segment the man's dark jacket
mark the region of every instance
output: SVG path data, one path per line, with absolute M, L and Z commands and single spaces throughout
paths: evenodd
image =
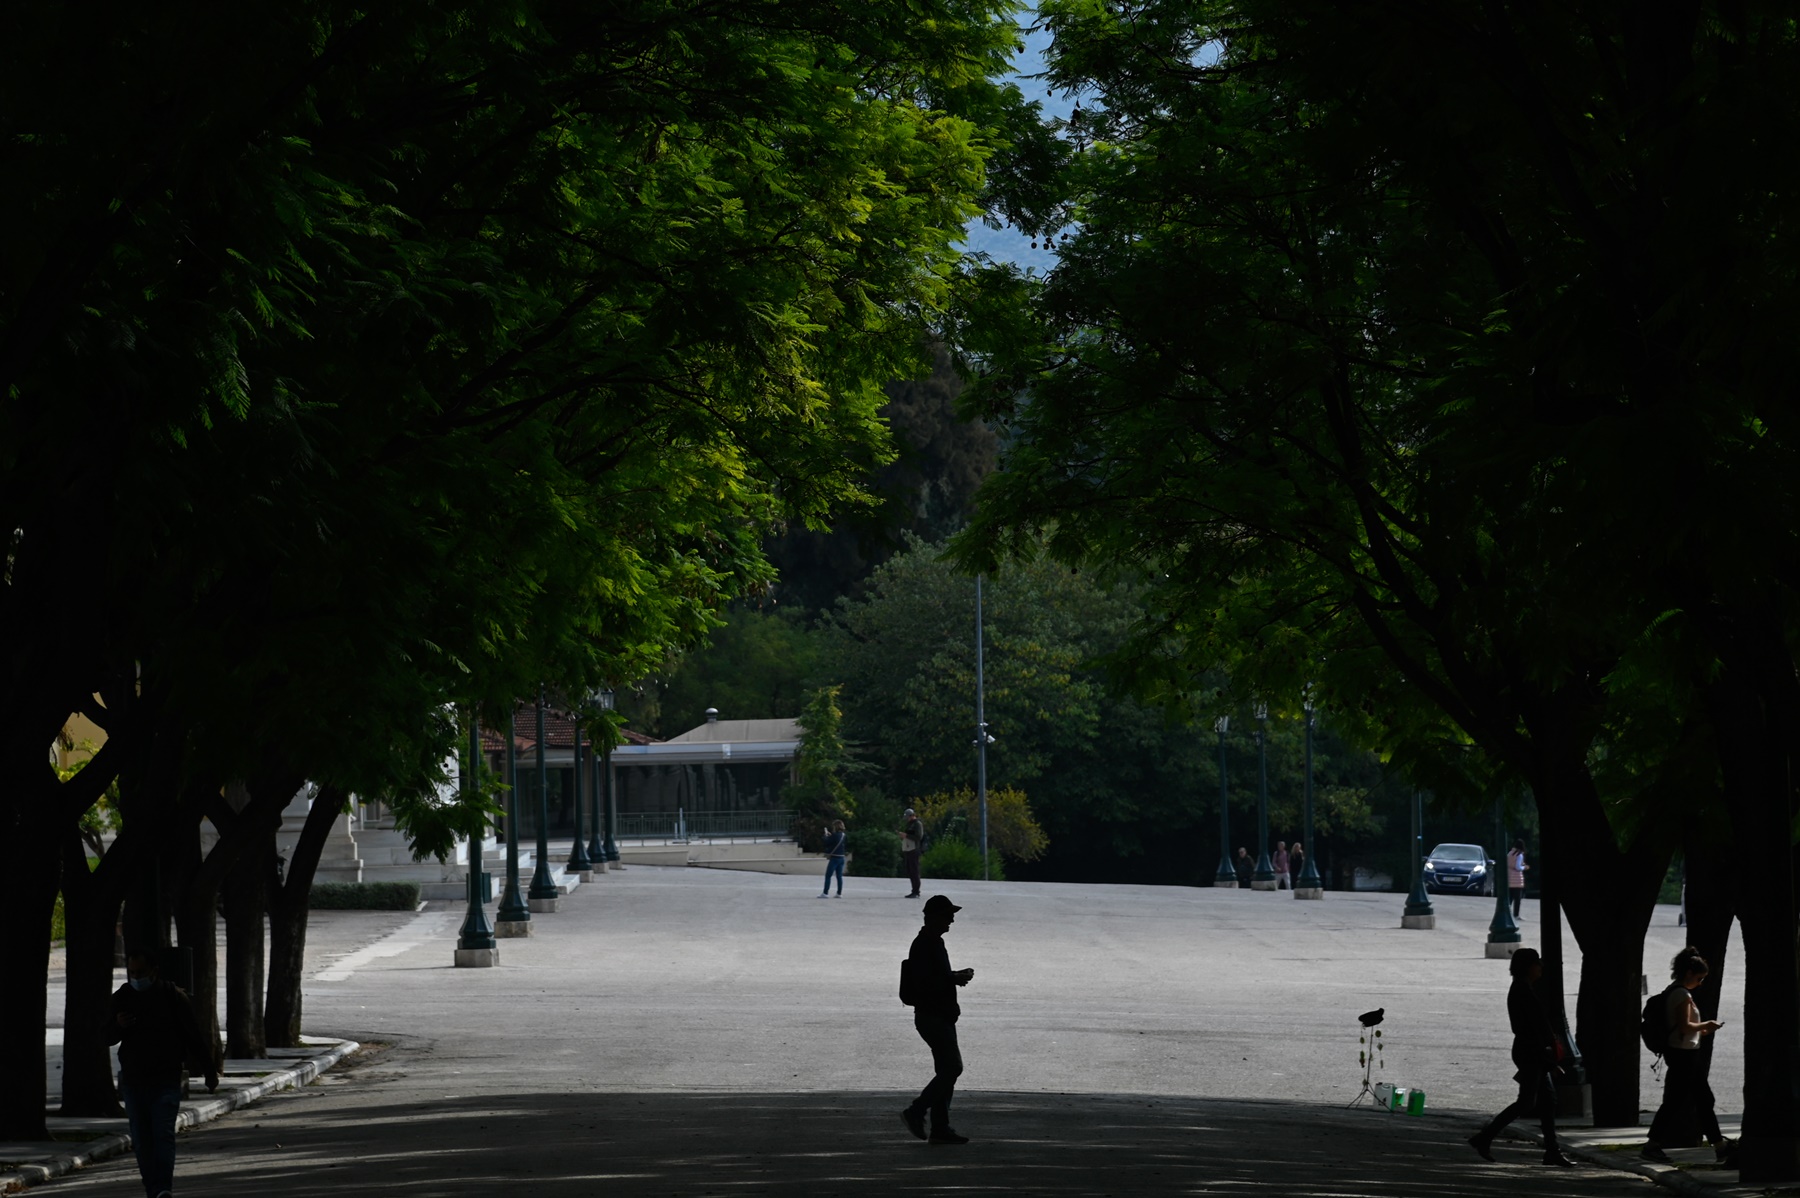
M 961 1013 L 953 973 L 941 932 L 925 926 L 916 936 L 909 953 L 909 970 L 915 997 L 914 1009 L 916 1013 L 955 1021 Z
M 127 984 L 113 994 L 106 1043 L 118 1043 L 121 1074 L 126 1080 L 138 1084 L 179 1083 L 184 1060 L 195 1074 L 210 1073 L 210 1051 L 200 1031 L 187 995 L 172 983 L 160 979 L 142 992 Z M 132 1026 L 121 1027 L 116 1016 L 123 1014 L 136 1017 Z

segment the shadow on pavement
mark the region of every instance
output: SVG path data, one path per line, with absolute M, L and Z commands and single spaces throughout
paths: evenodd
M 975 1141 L 964 1147 L 930 1146 L 909 1137 L 897 1117 L 904 1095 L 520 1093 L 391 1106 L 313 1087 L 183 1138 L 177 1181 L 182 1198 L 230 1194 L 274 1198 L 358 1194 L 413 1198 L 500 1193 L 522 1185 L 535 1198 L 611 1193 L 668 1195 L 807 1194 L 1173 1195 L 1270 1193 L 1307 1198 L 1414 1195 L 1647 1195 L 1657 1192 L 1641 1180 L 1597 1168 L 1550 1170 L 1535 1164 L 1539 1150 L 1521 1142 L 1500 1141 L 1501 1165 L 1482 1164 L 1462 1141 L 1476 1123 L 1475 1116 L 1405 1116 L 1302 1104 L 1147 1097 L 972 1093 L 959 1096 L 954 1122 Z M 45 1193 L 130 1194 L 136 1178 L 116 1166 L 50 1186 Z

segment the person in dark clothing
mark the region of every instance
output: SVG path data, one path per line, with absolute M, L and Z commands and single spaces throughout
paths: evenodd
M 1302 844 L 1296 842 L 1289 851 L 1290 889 L 1299 889 L 1299 881 L 1304 871 L 1306 853 Z
M 1691 992 L 1705 981 L 1710 966 L 1694 947 L 1688 945 L 1673 958 L 1671 965 L 1672 984 L 1663 992 L 1667 1003 L 1664 1024 L 1668 1031 L 1664 1056 L 1667 1068 L 1663 1100 L 1654 1117 L 1641 1156 L 1652 1161 L 1672 1163 L 1660 1144 L 1671 1138 L 1669 1124 L 1683 1109 L 1692 1109 L 1707 1140 L 1714 1147 L 1717 1160 L 1728 1167 L 1735 1167 L 1735 1145 L 1722 1136 L 1700 1040 L 1723 1026 L 1718 1020 L 1702 1020 Z
M 943 895 L 933 895 L 924 905 L 924 926 L 912 942 L 908 960 L 912 985 L 915 1028 L 932 1052 L 934 1076 L 914 1102 L 901 1112 L 901 1119 L 912 1135 L 935 1144 L 961 1144 L 969 1142 L 949 1125 L 948 1114 L 956 1080 L 964 1070 L 955 1025 L 961 1014 L 956 989 L 971 982 L 974 969 L 952 971 L 943 938 L 960 908 Z M 927 1137 L 924 1116 L 929 1111 L 932 1125 Z
M 186 993 L 158 977 L 154 963 L 146 954 L 134 953 L 127 960 L 128 982 L 113 995 L 106 1043 L 119 1045 L 119 1089 L 127 1114 L 131 1139 L 148 1198 L 165 1198 L 172 1193 L 175 1152 L 176 1119 L 179 1111 L 184 1061 L 203 1073 L 209 1093 L 219 1085 L 211 1050 L 200 1030 Z
M 827 857 L 827 868 L 824 879 L 824 889 L 819 897 L 829 897 L 834 874 L 837 880 L 837 896 L 842 897 L 843 880 L 847 857 L 847 834 L 843 820 L 835 820 L 825 835 L 823 847 Z
M 1237 877 L 1238 888 L 1243 889 L 1251 888 L 1254 864 L 1244 847 L 1240 847 L 1234 860 L 1233 864 Z
M 904 813 L 901 835 L 902 858 L 911 887 L 909 898 L 920 898 L 921 888 L 920 863 L 925 832 L 923 825 L 912 808 L 907 808 Z
M 1483 1160 L 1494 1161 L 1490 1146 L 1498 1133 L 1518 1116 L 1535 1110 L 1539 1118 L 1544 1140 L 1543 1164 L 1564 1167 L 1574 1164 L 1559 1151 L 1555 1122 L 1555 1074 L 1558 1056 L 1556 1036 L 1532 986 L 1544 972 L 1539 952 L 1523 947 L 1514 953 L 1509 965 L 1513 980 L 1507 996 L 1507 1009 L 1513 1037 L 1511 1057 L 1518 1070 L 1514 1076 L 1519 1085 L 1519 1097 L 1468 1140 Z

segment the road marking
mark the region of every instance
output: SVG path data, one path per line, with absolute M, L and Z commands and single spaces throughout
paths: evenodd
M 348 980 L 355 971 L 380 959 L 397 956 L 444 936 L 456 923 L 458 916 L 453 912 L 428 910 L 415 916 L 413 920 L 369 945 L 333 960 L 330 965 L 311 976 L 312 982 L 339 982 Z

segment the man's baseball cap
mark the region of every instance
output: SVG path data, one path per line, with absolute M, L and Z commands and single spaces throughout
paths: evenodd
M 910 816 L 915 814 L 915 810 L 909 807 L 904 810 L 904 814 Z
M 923 909 L 925 914 L 929 915 L 940 912 L 953 913 L 959 911 L 963 908 L 954 904 L 944 895 L 934 895 L 927 900 Z

